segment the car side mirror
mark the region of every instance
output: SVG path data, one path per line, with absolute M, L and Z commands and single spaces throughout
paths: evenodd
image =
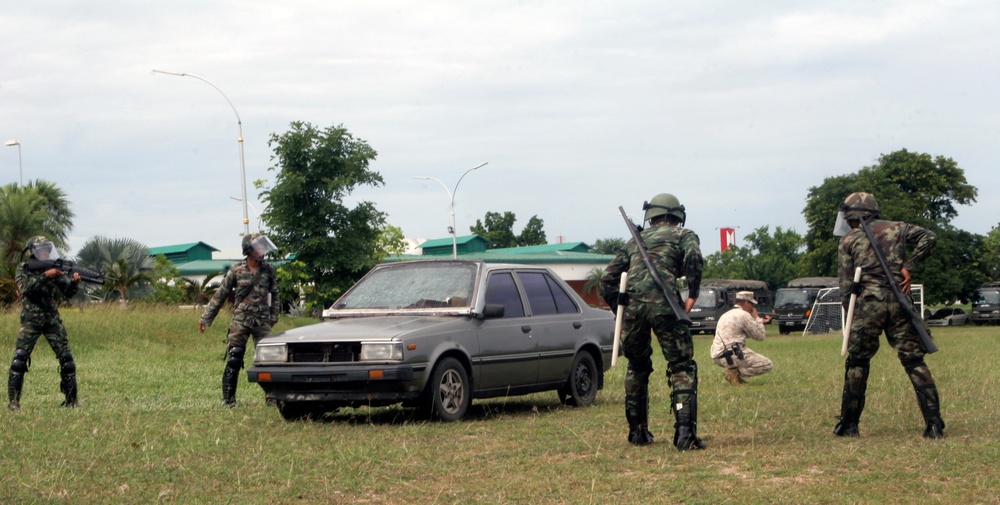
M 483 319 L 494 318 L 502 318 L 504 315 L 504 304 L 485 304 L 482 314 Z

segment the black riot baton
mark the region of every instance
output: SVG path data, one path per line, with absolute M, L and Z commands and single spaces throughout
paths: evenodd
M 939 351 L 926 330 L 920 317 L 914 311 L 909 301 L 905 296 L 896 282 L 891 270 L 885 257 L 884 252 L 878 243 L 866 220 L 861 218 L 860 224 L 869 241 L 874 252 L 888 280 L 890 287 L 898 302 L 912 322 L 919 336 L 924 351 L 929 354 Z
M 623 207 L 621 205 L 619 209 L 621 215 L 625 221 L 633 239 L 642 258 L 645 266 L 652 278 L 654 283 L 666 299 L 677 320 L 683 324 L 691 327 L 692 321 L 684 309 L 679 303 L 673 291 L 667 287 L 660 276 L 647 251 L 645 245 L 634 224 L 628 217 Z

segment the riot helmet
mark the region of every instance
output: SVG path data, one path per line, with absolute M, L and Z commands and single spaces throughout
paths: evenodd
M 58 253 L 53 242 L 43 236 L 36 236 L 29 239 L 26 244 L 25 251 L 30 251 L 30 254 L 37 259 L 44 260 L 53 260 L 58 259 Z
M 658 216 L 669 215 L 678 219 L 683 225 L 686 220 L 685 208 L 673 194 L 662 193 L 653 197 L 650 201 L 644 202 L 643 209 L 645 212 L 644 221 L 648 221 Z
M 268 253 L 276 251 L 277 247 L 271 242 L 269 238 L 262 234 L 258 233 L 254 233 L 245 236 L 242 241 L 242 251 L 245 256 L 249 256 L 255 252 L 258 258 L 262 258 Z
M 872 194 L 865 192 L 856 192 L 849 195 L 840 206 L 833 232 L 834 236 L 840 236 L 845 235 L 850 228 L 847 221 L 859 221 L 871 218 L 876 218 L 880 217 L 878 202 Z

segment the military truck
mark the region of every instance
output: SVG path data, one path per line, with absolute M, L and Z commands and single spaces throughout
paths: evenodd
M 752 291 L 758 303 L 758 312 L 762 314 L 770 312 L 772 305 L 772 295 L 765 282 L 754 280 L 712 279 L 702 279 L 699 296 L 689 315 L 692 321 L 691 334 L 704 333 L 714 334 L 720 316 L 735 306 L 736 293 L 740 291 Z M 681 292 L 682 301 L 687 299 L 688 291 L 684 288 Z
M 780 334 L 787 334 L 793 331 L 803 331 L 809 318 L 810 312 L 818 294 L 821 289 L 838 286 L 838 279 L 834 277 L 805 277 L 791 280 L 785 288 L 779 288 L 776 292 L 774 300 L 773 318 L 772 322 L 778 326 Z
M 972 300 L 972 312 L 971 319 L 975 325 L 994 324 L 1000 324 L 1000 282 L 995 281 L 985 283 L 978 289 L 974 293 Z

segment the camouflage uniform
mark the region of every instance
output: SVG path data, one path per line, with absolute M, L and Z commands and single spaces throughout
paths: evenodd
M 625 378 L 626 417 L 630 426 L 629 441 L 636 445 L 644 445 L 653 441 L 647 429 L 648 415 L 648 390 L 649 376 L 653 372 L 651 338 L 651 330 L 655 335 L 668 365 L 667 378 L 671 389 L 671 406 L 677 422 L 674 427 L 690 430 L 692 446 L 684 442 L 678 449 L 699 448 L 701 441 L 696 438 L 697 371 L 691 334 L 687 325 L 680 323 L 661 292 L 656 288 L 634 241 L 630 240 L 626 245 L 626 249 L 615 257 L 607 267 L 601 283 L 602 295 L 614 308 L 621 274 L 628 271 L 627 291 L 629 303 L 624 310 L 621 349 L 628 362 Z M 687 277 L 690 298 L 698 298 L 703 263 L 698 236 L 688 229 L 663 223 L 649 227 L 641 232 L 641 237 L 662 279 L 680 301 L 680 296 L 676 289 L 676 279 L 681 276 Z M 678 433 L 673 443 L 678 444 Z
M 855 218 L 864 218 L 877 240 L 893 275 L 892 280 L 887 277 L 863 229 L 859 226 L 846 233 L 839 242 L 838 271 L 842 303 L 846 310 L 849 305 L 855 269 L 861 267 L 860 289 L 848 346 L 849 354 L 845 364 L 845 380 L 840 421 L 833 433 L 842 436 L 858 436 L 857 425 L 864 407 L 870 360 L 878 352 L 880 335 L 884 332 L 888 342 L 895 350 L 914 388 L 927 428 L 923 436 L 937 438 L 943 435 L 944 424 L 940 417 L 938 389 L 924 360 L 924 353 L 914 324 L 892 292 L 889 282 L 899 283 L 904 279 L 900 269 L 912 270 L 930 254 L 936 243 L 936 235 L 924 228 L 906 223 L 878 219 L 878 209 L 873 197 L 866 193 L 857 193 L 850 196 L 843 208 L 849 210 L 850 206 L 875 208 L 871 214 L 855 213 Z M 913 306 L 912 298 L 906 293 L 907 303 Z
M 15 279 L 22 296 L 21 326 L 17 338 L 14 358 L 9 373 L 8 391 L 9 395 L 9 409 L 14 410 L 19 409 L 21 392 L 25 374 L 29 367 L 31 354 L 39 337 L 44 336 L 58 359 L 61 380 L 60 387 L 65 396 L 64 406 L 71 407 L 77 406 L 76 366 L 69 345 L 65 328 L 59 314 L 57 296 L 69 299 L 77 292 L 78 284 L 65 274 L 50 279 L 42 272 L 31 272 L 27 270 L 27 263 L 22 263 L 17 267 Z
M 270 334 L 272 326 L 277 323 L 280 312 L 280 302 L 274 266 L 261 260 L 257 274 L 252 273 L 246 259 L 230 269 L 209 303 L 200 319 L 200 323 L 209 327 L 230 294 L 235 292 L 233 316 L 228 334 L 227 361 L 223 376 L 223 402 L 227 405 L 234 406 L 239 370 L 242 368 L 248 340 L 252 335 L 255 346 L 260 339 Z

